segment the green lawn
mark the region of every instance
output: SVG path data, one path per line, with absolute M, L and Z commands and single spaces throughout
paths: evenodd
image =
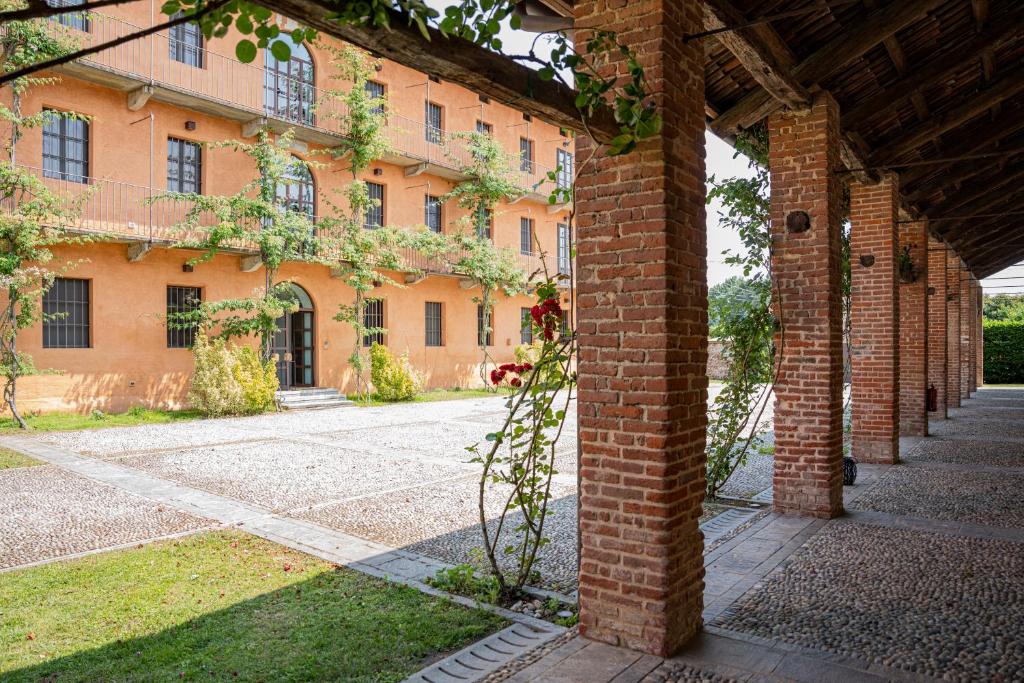
M 483 398 L 499 396 L 507 396 L 513 393 L 511 389 L 503 387 L 495 391 L 480 388 L 468 389 L 435 389 L 419 393 L 409 402 L 416 403 Z M 375 407 L 389 405 L 395 405 L 398 403 L 379 401 L 372 394 L 368 403 L 363 396 L 352 394 L 347 397 L 361 406 Z
M 0 447 L 0 470 L 32 466 L 42 464 L 34 459 L 15 451 Z
M 49 413 L 26 416 L 26 420 L 33 431 L 68 431 L 120 426 L 132 426 L 146 424 L 157 424 L 196 419 L 202 417 L 198 411 L 190 410 L 171 411 L 167 410 L 134 409 L 124 413 L 112 414 L 99 413 L 89 414 L 63 413 Z M 0 433 L 24 433 L 12 418 L 0 418 Z
M 348 570 L 255 537 L 232 531 L 211 533 L 12 572 L 0 574 L 0 681 L 75 681 L 400 681 L 441 654 L 460 648 L 507 625 L 501 618 Z

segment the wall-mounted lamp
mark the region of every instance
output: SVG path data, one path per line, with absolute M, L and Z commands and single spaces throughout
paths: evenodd
M 809 213 L 803 211 L 793 211 L 786 216 L 786 228 L 788 233 L 801 233 L 809 230 L 811 226 Z
M 185 129 L 189 131 L 195 131 L 197 128 L 197 122 L 193 120 L 185 120 Z
M 870 267 L 874 265 L 875 261 L 875 256 L 872 254 L 864 254 L 859 257 L 859 260 L 862 266 L 866 267 Z
M 931 296 L 936 294 L 936 289 L 933 287 L 928 287 L 927 292 L 927 294 Z

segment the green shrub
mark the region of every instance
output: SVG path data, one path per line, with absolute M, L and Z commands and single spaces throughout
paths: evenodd
M 371 379 L 377 398 L 383 401 L 408 401 L 413 399 L 420 386 L 419 378 L 409 362 L 407 354 L 397 358 L 383 345 L 373 343 L 370 353 L 371 363 Z
M 245 411 L 245 397 L 241 386 L 234 376 L 233 370 L 236 360 L 232 350 L 228 348 L 223 339 L 216 338 L 208 339 L 204 334 L 197 334 L 192 349 L 195 365 L 188 397 L 191 407 L 208 416 L 217 416 L 239 414 Z
M 534 366 L 534 369 L 525 374 L 530 374 L 539 370 L 545 373 L 546 376 L 540 378 L 541 381 L 545 381 L 550 384 L 555 384 L 560 380 L 561 368 L 558 363 L 548 363 L 546 368 L 540 369 L 538 366 L 538 360 L 540 359 L 543 345 L 538 339 L 530 344 L 523 344 L 519 345 L 514 348 L 514 356 L 517 364 L 529 363 Z
M 275 407 L 275 394 L 280 386 L 275 363 L 271 361 L 261 362 L 255 350 L 250 347 L 244 346 L 233 349 L 233 354 L 235 361 L 232 372 L 242 391 L 245 412 L 251 414 L 266 412 Z
M 984 383 L 1024 383 L 1024 322 L 985 320 L 984 325 Z

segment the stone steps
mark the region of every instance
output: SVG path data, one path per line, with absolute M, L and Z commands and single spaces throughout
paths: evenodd
M 312 388 L 308 389 L 302 389 L 278 391 L 275 396 L 282 410 L 314 410 L 349 406 L 353 403 L 334 388 Z

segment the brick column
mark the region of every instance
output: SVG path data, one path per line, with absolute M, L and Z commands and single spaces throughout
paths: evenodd
M 960 260 L 959 276 L 960 280 L 960 393 L 961 401 L 970 398 L 970 378 L 971 366 L 970 359 L 971 349 L 972 309 L 970 279 L 970 272 L 964 262 Z
M 833 170 L 839 167 L 839 111 L 834 99 L 826 92 L 818 95 L 809 112 L 772 114 L 768 122 L 770 144 L 772 263 L 774 282 L 779 298 L 777 309 L 780 325 L 775 344 L 780 353 L 775 406 L 774 508 L 779 512 L 831 517 L 842 514 L 842 380 L 843 370 L 841 320 L 840 210 L 841 186 Z
M 935 388 L 937 398 L 936 410 L 928 414 L 931 419 L 948 419 L 947 400 L 947 289 L 946 266 L 947 254 L 945 244 L 936 238 L 929 236 L 928 243 L 928 342 L 928 385 Z
M 978 387 L 977 382 L 977 365 L 979 338 L 977 321 L 979 312 L 981 308 L 978 295 L 979 289 L 979 285 L 978 281 L 972 274 L 970 279 L 971 307 L 970 330 L 971 349 L 970 356 L 970 370 L 969 374 L 970 382 L 970 395 L 976 393 Z
M 984 294 L 983 288 L 979 281 L 978 286 L 978 313 L 976 319 L 977 333 L 978 337 L 977 352 L 976 382 L 978 387 L 984 386 L 984 337 L 983 316 Z
M 895 175 L 887 174 L 879 184 L 850 183 L 851 323 L 850 347 L 852 398 L 852 456 L 865 462 L 892 463 L 898 459 L 900 358 L 899 351 L 900 299 L 897 284 L 897 238 L 898 182 Z
M 956 253 L 952 248 L 948 246 L 946 271 L 947 283 L 947 341 L 947 399 L 949 407 L 959 408 L 961 404 L 960 393 L 960 381 L 961 377 L 960 360 L 960 295 L 961 291 L 960 282 L 961 261 Z
M 705 489 L 707 314 L 704 142 L 705 135 L 703 49 L 699 42 L 684 45 L 679 36 L 702 29 L 702 5 L 696 0 L 669 3 L 657 0 L 599 0 L 576 4 L 576 24 L 616 31 L 619 39 L 636 50 L 664 121 L 661 135 L 643 142 L 629 156 L 608 157 L 604 149 L 580 168 L 576 191 L 578 250 L 580 509 L 581 554 L 579 580 L 580 631 L 585 637 L 658 655 L 670 655 L 701 629 L 703 597 L 703 538 L 698 526 Z M 590 159 L 595 143 L 582 138 L 578 143 L 579 159 Z M 605 68 L 623 73 L 625 64 L 613 61 Z M 578 30 L 577 40 L 587 40 L 586 31 Z
M 914 265 L 914 282 L 901 282 L 899 286 L 899 356 L 900 372 L 899 395 L 900 434 L 907 436 L 927 436 L 928 342 L 927 338 L 928 234 L 926 221 L 902 224 L 899 231 L 899 245 L 901 250 L 909 246 L 911 259 Z

